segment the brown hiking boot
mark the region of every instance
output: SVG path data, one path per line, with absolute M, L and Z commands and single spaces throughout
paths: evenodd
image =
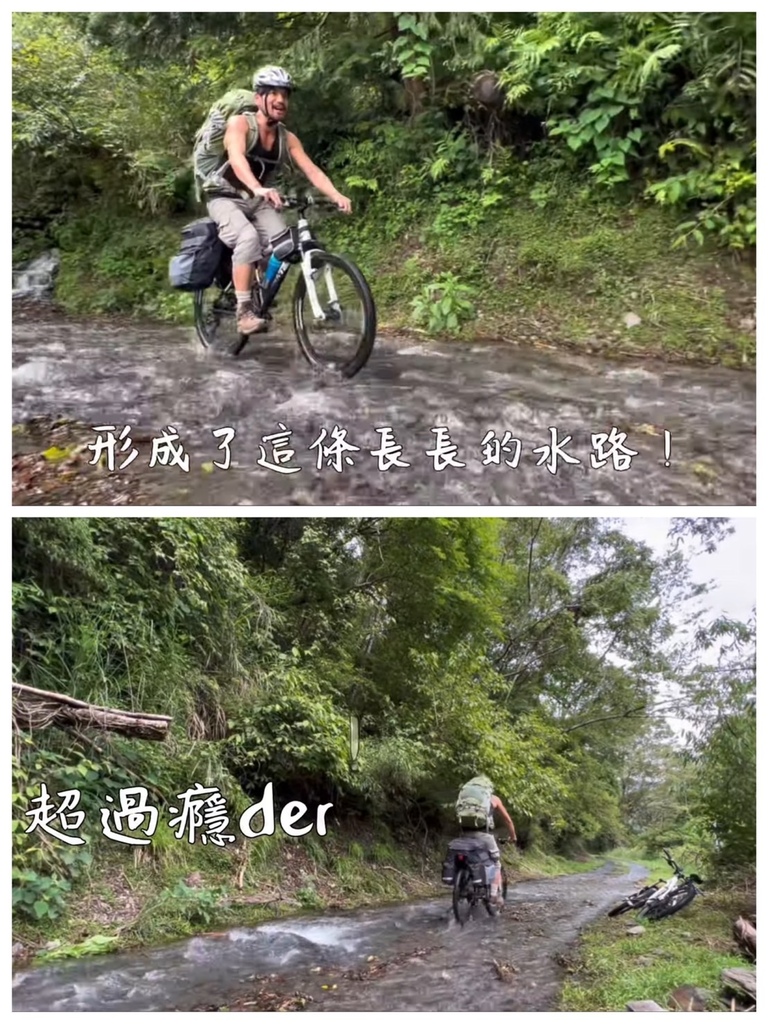
M 257 317 L 251 304 L 247 303 L 238 308 L 237 315 L 237 328 L 240 334 L 248 335 L 259 332 L 265 328 L 267 320 Z

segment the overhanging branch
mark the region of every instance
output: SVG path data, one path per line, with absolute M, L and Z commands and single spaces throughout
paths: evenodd
M 584 728 L 591 725 L 613 720 L 630 718 L 639 712 L 643 712 L 647 711 L 647 705 L 645 703 L 634 708 L 631 708 L 621 713 L 604 716 L 576 724 L 563 730 L 564 733 L 568 733 L 577 729 Z

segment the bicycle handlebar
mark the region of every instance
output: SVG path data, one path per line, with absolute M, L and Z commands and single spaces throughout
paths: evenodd
M 662 848 L 662 851 L 667 862 L 679 875 L 684 876 L 684 872 L 683 871 L 674 859 L 671 854 L 666 848 Z
M 511 837 L 507 836 L 504 837 L 500 836 L 496 838 L 499 846 L 511 844 L 517 848 L 519 848 L 519 839 L 512 840 Z
M 303 210 L 310 206 L 328 206 L 334 209 L 339 209 L 338 204 L 325 197 L 316 197 L 309 195 L 303 197 L 297 196 L 285 196 L 281 195 L 281 200 L 285 208 Z

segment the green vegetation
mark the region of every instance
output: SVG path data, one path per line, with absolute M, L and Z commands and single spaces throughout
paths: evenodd
M 374 282 L 383 323 L 457 337 L 500 335 L 525 344 L 552 343 L 613 352 L 647 352 L 740 364 L 754 358 L 753 298 L 756 227 L 755 14 L 745 13 L 541 13 L 515 14 L 15 14 L 13 24 L 13 238 L 17 261 L 55 243 L 63 255 L 57 298 L 78 313 L 126 311 L 176 320 L 189 318 L 189 302 L 167 286 L 167 263 L 178 242 L 178 228 L 195 214 L 190 167 L 191 141 L 210 104 L 229 88 L 246 86 L 259 62 L 289 65 L 299 81 L 290 120 L 309 152 L 353 200 L 356 213 L 349 221 L 331 217 L 316 226 L 323 240 L 350 253 Z
M 640 936 L 627 935 L 627 926 L 635 922 L 619 919 L 605 920 L 585 934 L 577 963 L 571 966 L 572 974 L 565 986 L 559 1009 L 572 1012 L 624 1011 L 628 1002 L 636 1000 L 652 1000 L 665 1007 L 671 993 L 682 985 L 698 987 L 712 994 L 712 1004 L 708 1009 L 723 1010 L 716 997 L 721 987 L 720 972 L 728 967 L 745 965 L 736 951 L 731 932 L 733 920 L 741 912 L 743 897 L 724 891 L 710 893 L 673 917 L 658 923 L 642 921 L 646 931 Z
M 631 848 L 620 846 L 611 851 L 611 860 L 624 865 L 638 864 L 648 869 L 648 883 L 655 879 L 668 879 L 672 873 L 670 867 L 661 855 L 648 854 L 648 850 L 641 847 L 635 847 Z M 689 865 L 687 861 L 684 865 L 685 869 L 695 870 L 695 865 Z M 660 847 L 654 846 L 653 850 L 658 851 Z
M 586 873 L 601 867 L 609 860 L 614 861 L 612 850 L 609 855 L 581 854 L 570 857 L 565 857 L 532 847 L 522 853 L 514 850 L 509 853 L 505 851 L 504 858 L 509 877 L 513 878 L 518 875 L 522 878 L 537 878 Z
M 718 878 L 754 867 L 754 623 L 704 622 L 693 607 L 686 628 L 674 630 L 671 618 L 703 592 L 690 581 L 687 558 L 693 544 L 716 546 L 729 527 L 721 520 L 675 520 L 675 546 L 662 558 L 627 536 L 615 521 L 596 519 L 35 519 L 13 521 L 13 654 L 15 681 L 111 708 L 172 716 L 164 742 L 90 729 L 38 728 L 16 730 L 13 742 L 13 896 L 15 932 L 33 945 L 55 936 L 75 945 L 101 935 L 131 943 L 289 912 L 434 893 L 457 788 L 480 768 L 489 772 L 512 815 L 524 850 L 505 853 L 513 877 L 591 869 L 620 843 L 656 855 L 663 843 L 688 867 L 700 864 Z M 243 837 L 237 823 L 271 783 L 277 811 L 294 799 L 308 806 L 307 824 L 319 804 L 332 804 L 326 835 Z M 194 843 L 180 812 L 183 792 L 197 784 L 225 802 L 194 826 Z M 144 816 L 116 819 L 123 791 L 139 786 L 158 813 L 152 833 Z M 43 782 L 52 806 L 47 826 L 88 840 L 73 846 L 40 827 L 28 832 L 30 810 L 39 806 Z M 671 710 L 696 727 L 688 744 L 675 739 L 663 720 Z M 349 715 L 360 718 L 360 758 L 350 763 Z M 103 835 L 105 825 L 119 834 L 152 842 L 132 847 Z M 680 687 L 673 705 L 659 696 L 662 683 Z M 731 781 L 737 771 L 744 787 L 737 804 Z M 60 794 L 78 790 L 76 806 Z

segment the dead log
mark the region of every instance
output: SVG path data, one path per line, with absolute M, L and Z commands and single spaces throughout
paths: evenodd
M 756 928 L 747 920 L 741 916 L 734 922 L 733 929 L 733 934 L 742 950 L 752 959 L 756 960 Z
M 65 728 L 91 728 L 115 732 L 130 738 L 162 741 L 166 738 L 172 718 L 168 716 L 126 711 L 94 705 L 63 694 L 43 690 L 12 682 L 14 723 L 19 729 L 38 730 L 54 726 Z
M 667 1005 L 672 1011 L 697 1012 L 705 1012 L 713 999 L 713 993 L 709 991 L 690 984 L 684 984 L 675 989 L 668 998 Z
M 756 1002 L 756 974 L 754 969 L 742 968 L 731 968 L 721 971 L 721 981 L 725 987 L 736 991 L 740 994 L 744 993 Z

